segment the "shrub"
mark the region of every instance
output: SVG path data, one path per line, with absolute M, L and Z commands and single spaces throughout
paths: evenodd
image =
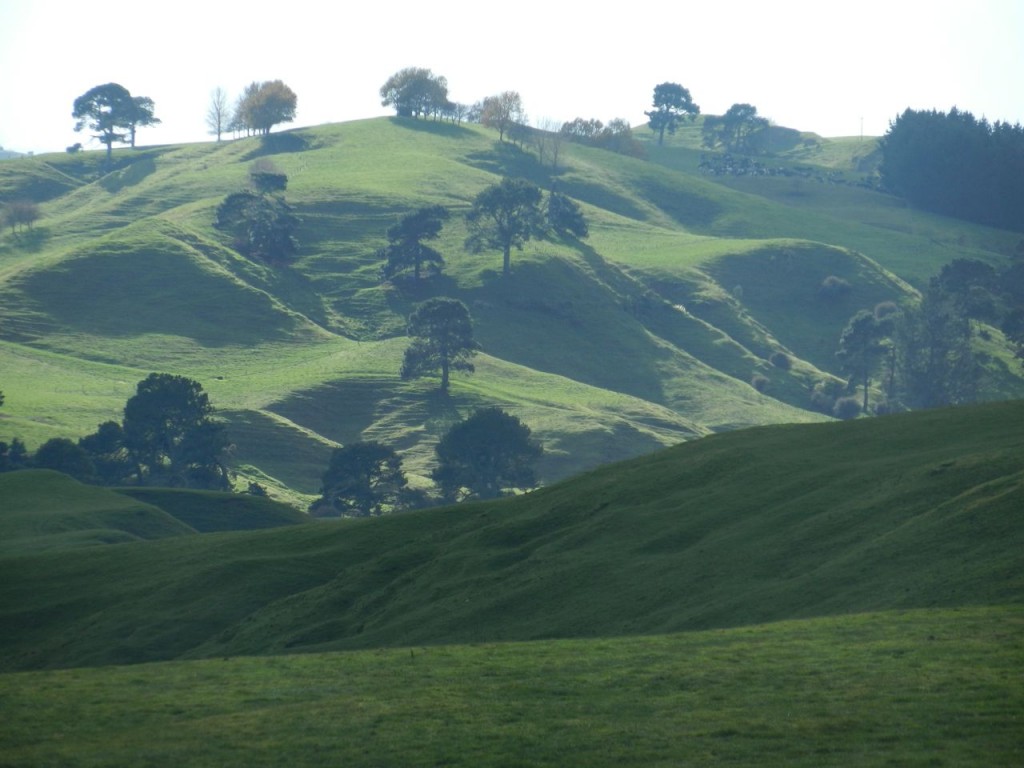
M 851 291 L 852 287 L 848 281 L 835 275 L 828 275 L 822 282 L 819 288 L 819 295 L 823 298 L 833 300 L 841 298 L 845 296 Z
M 759 373 L 755 373 L 751 379 L 751 386 L 757 391 L 762 393 L 766 391 L 771 380 Z
M 833 408 L 833 415 L 840 419 L 846 420 L 855 418 L 861 413 L 861 406 L 860 399 L 855 396 L 848 396 L 837 399 Z
M 788 355 L 782 352 L 775 352 L 770 356 L 769 360 L 773 366 L 782 370 L 790 370 L 792 366 L 792 360 Z

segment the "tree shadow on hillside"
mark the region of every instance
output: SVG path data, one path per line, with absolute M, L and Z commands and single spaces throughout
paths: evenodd
M 113 194 L 125 188 L 137 185 L 150 175 L 156 171 L 156 164 L 153 156 L 144 156 L 119 169 L 109 173 L 99 179 L 98 184 L 107 191 Z
M 259 137 L 259 144 L 242 158 L 242 162 L 247 162 L 263 156 L 301 152 L 314 148 L 313 144 L 308 137 L 289 131 L 278 133 L 272 133 Z
M 550 188 L 558 174 L 550 167 L 541 164 L 536 156 L 508 142 L 495 142 L 492 150 L 472 153 L 465 157 L 471 167 L 498 175 L 525 179 L 542 188 Z
M 41 251 L 50 239 L 52 235 L 50 227 L 34 226 L 31 229 L 20 231 L 11 236 L 11 241 L 16 249 L 31 253 L 35 253 Z
M 409 130 L 413 130 L 450 138 L 465 138 L 474 132 L 460 124 L 455 124 L 448 121 L 441 121 L 424 118 L 398 117 L 394 116 L 388 119 L 394 126 Z

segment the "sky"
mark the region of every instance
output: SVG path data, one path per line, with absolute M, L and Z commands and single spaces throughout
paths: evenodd
M 860 0 L 846 3 L 812 0 L 595 3 L 591 0 L 518 0 L 508 3 L 456 0 L 365 0 L 359 3 L 292 1 L 276 3 L 144 0 L 119 5 L 53 0 L 0 0 L 0 147 L 21 152 L 61 151 L 78 141 L 95 150 L 101 145 L 73 129 L 72 102 L 95 85 L 117 81 L 135 95 L 152 97 L 161 125 L 139 130 L 138 145 L 209 141 L 206 119 L 212 89 L 222 87 L 233 101 L 249 82 L 282 79 L 298 96 L 294 128 L 392 114 L 380 104 L 379 88 L 392 73 L 409 66 L 423 67 L 447 78 L 451 100 L 469 103 L 506 90 L 517 91 L 534 126 L 583 118 L 625 119 L 642 131 L 655 84 L 671 81 L 687 87 L 704 114 L 722 114 L 734 103 L 750 103 L 776 124 L 829 136 L 884 135 L 891 121 L 907 108 L 947 110 L 954 106 L 993 121 L 1024 123 L 1024 8 L 1022 0 Z

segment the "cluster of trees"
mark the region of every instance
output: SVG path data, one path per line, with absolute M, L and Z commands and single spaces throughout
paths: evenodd
M 727 151 L 742 154 L 759 154 L 767 150 L 770 125 L 768 119 L 758 115 L 757 108 L 749 104 L 743 103 L 732 105 L 723 116 L 706 116 L 702 128 L 702 138 L 704 145 L 710 148 L 723 148 Z
M 469 252 L 478 253 L 488 250 L 500 250 L 503 257 L 503 275 L 511 272 L 511 249 L 522 249 L 528 240 L 551 235 L 583 239 L 589 236 L 588 226 L 579 205 L 572 199 L 554 190 L 546 195 L 535 185 L 521 178 L 504 177 L 501 181 L 486 188 L 477 194 L 465 219 L 468 232 L 464 245 Z M 450 213 L 442 206 L 434 205 L 418 209 L 404 216 L 386 230 L 387 244 L 375 253 L 384 263 L 381 269 L 381 279 L 392 280 L 410 273 L 414 281 L 440 273 L 444 264 L 443 255 L 423 242 L 438 237 Z
M 542 446 L 532 438 L 530 429 L 517 418 L 496 407 L 478 409 L 469 417 L 453 426 L 441 439 L 435 449 L 437 464 L 431 475 L 438 488 L 440 501 L 452 503 L 470 499 L 492 499 L 537 486 L 534 464 L 542 454 Z M 391 448 L 378 442 L 358 442 L 333 450 L 327 470 L 323 474 L 320 498 L 309 508 L 314 516 L 376 516 L 425 506 L 434 502 L 424 490 L 410 488 L 399 455 Z
M 849 321 L 841 334 L 837 354 L 842 370 L 850 375 L 850 388 L 861 388 L 860 407 L 853 408 L 843 397 L 835 401 L 836 415 L 847 416 L 870 412 L 869 393 L 873 376 L 878 378 L 886 400 L 875 408 L 876 412 L 905 408 L 930 408 L 969 402 L 976 398 L 980 364 L 973 345 L 975 337 L 990 335 L 988 328 L 998 328 L 1015 347 L 1017 356 L 1024 362 L 1024 261 L 1000 270 L 978 260 L 958 259 L 945 266 L 930 282 L 919 303 L 904 308 L 887 301 L 870 310 L 860 310 Z
M 21 440 L 15 439 L 10 446 L 0 442 L 0 470 L 7 471 L 31 467 L 52 469 L 63 472 L 85 482 L 103 485 L 145 485 L 230 490 L 231 484 L 225 460 L 230 443 L 224 425 L 215 419 L 208 396 L 198 382 L 181 376 L 153 373 L 137 384 L 136 393 L 125 404 L 122 422 L 108 421 L 100 424 L 95 432 L 76 441 L 65 438 L 51 438 L 30 456 Z
M 94 87 L 74 100 L 72 116 L 76 121 L 74 131 L 79 132 L 86 128 L 95 132 L 91 135 L 106 146 L 108 164 L 114 143 L 129 143 L 134 148 L 138 128 L 161 123 L 155 115 L 155 105 L 151 97 L 133 97 L 124 86 L 114 82 Z
M 561 125 L 559 134 L 575 142 L 634 157 L 643 157 L 645 153 L 643 145 L 634 138 L 631 125 L 626 120 L 619 118 L 612 119 L 607 125 L 596 119 L 587 119 L 578 117 Z
M 244 255 L 273 265 L 289 263 L 294 257 L 298 247 L 295 234 L 299 221 L 284 196 L 288 178 L 267 160 L 260 160 L 251 165 L 249 189 L 228 195 L 216 210 L 214 226 L 232 236 L 233 247 Z
M 297 97 L 293 90 L 280 80 L 253 82 L 246 86 L 231 109 L 227 93 L 220 87 L 215 88 L 211 93 L 206 119 L 209 132 L 219 141 L 225 132 L 250 135 L 267 135 L 274 126 L 294 120 L 297 107 Z
M 1024 232 L 1024 126 L 999 122 L 993 124 L 975 118 L 971 113 L 954 108 L 949 112 L 907 110 L 891 123 L 881 142 L 882 161 L 879 169 L 883 185 L 894 193 L 927 210 L 988 225 Z

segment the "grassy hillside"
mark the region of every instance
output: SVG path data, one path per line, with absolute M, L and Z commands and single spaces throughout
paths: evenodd
M 1024 596 L 1024 540 L 1018 514 L 1024 506 L 1024 458 L 1019 431 L 1024 402 L 1016 402 L 832 424 L 767 427 L 715 435 L 623 463 L 509 501 L 444 508 L 364 521 L 326 521 L 265 531 L 190 536 L 111 547 L 0 558 L 0 658 L 5 669 L 121 663 L 166 659 L 464 642 L 649 634 L 756 624 L 777 620 L 893 609 L 1020 604 Z
M 0 196 L 41 201 L 42 218 L 30 232 L 0 236 L 0 386 L 8 398 L 0 414 L 0 441 L 20 437 L 33 449 L 51 436 L 80 436 L 119 414 L 135 383 L 154 370 L 199 379 L 229 426 L 240 485 L 252 478 L 301 508 L 315 495 L 331 448 L 358 439 L 378 439 L 398 448 L 416 484 L 427 484 L 436 441 L 448 426 L 480 405 L 501 405 L 529 424 L 548 450 L 538 474 L 546 482 L 713 432 L 761 424 L 825 420 L 811 409 L 811 389 L 837 374 L 834 352 L 842 327 L 853 312 L 885 300 L 912 301 L 916 285 L 956 255 L 1005 261 L 1013 246 L 1008 235 L 908 212 L 886 195 L 807 179 L 716 179 L 702 176 L 685 134 L 642 161 L 576 145 L 564 145 L 558 170 L 539 163 L 534 152 L 500 143 L 486 128 L 381 118 L 224 143 L 118 151 L 114 170 L 101 172 L 101 152 L 21 158 L 0 165 Z M 579 201 L 592 229 L 588 241 L 536 240 L 514 255 L 512 276 L 500 278 L 500 254 L 466 254 L 463 218 L 473 196 L 501 174 L 520 175 Z M 246 186 L 250 165 L 257 159 L 273 161 L 289 178 L 287 196 L 301 218 L 299 259 L 289 268 L 272 268 L 241 257 L 211 224 L 219 201 Z M 457 377 L 450 401 L 432 398 L 433 382 L 399 381 L 406 318 L 416 304 L 434 295 L 455 296 L 469 305 L 483 351 L 475 377 Z M 438 244 L 447 261 L 445 276 L 418 286 L 380 284 L 375 253 L 389 224 L 415 207 L 436 202 L 453 211 Z M 1013 366 L 986 385 L 983 397 L 1002 398 L 1024 394 L 1024 380 Z M 853 289 L 839 300 L 824 300 L 817 288 L 829 274 L 848 280 Z M 860 156 L 847 147 L 816 158 L 825 165 Z M 768 362 L 776 352 L 794 361 L 788 370 Z M 1006 356 L 996 334 L 989 359 Z
M 1024 615 L 1019 608 L 975 608 L 907 611 L 788 622 L 734 630 L 630 638 L 384 650 L 257 659 L 245 658 L 0 675 L 0 704 L 6 713 L 0 748 L 6 765 L 261 766 L 531 766 L 858 766 L 901 765 L 1009 766 L 1018 764 L 1024 745 L 1019 719 L 1024 700 L 1020 677 Z
M 15 555 L 31 551 L 56 550 L 100 544 L 124 543 L 223 530 L 252 530 L 308 522 L 307 516 L 282 503 L 249 495 L 151 488 L 108 489 L 85 485 L 63 474 L 48 470 L 26 470 L 0 474 L 0 554 Z

